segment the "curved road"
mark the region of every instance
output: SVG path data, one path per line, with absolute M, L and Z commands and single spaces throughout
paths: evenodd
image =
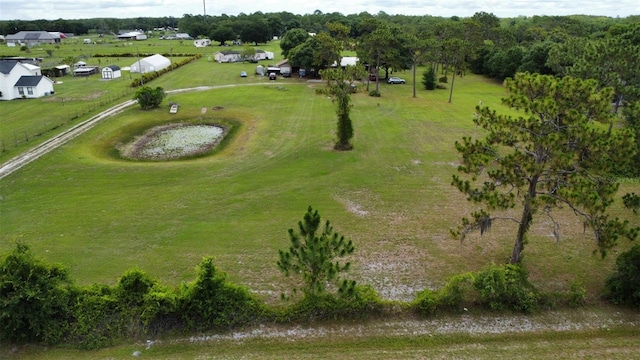
M 56 148 L 71 140 L 89 130 L 103 120 L 118 114 L 127 108 L 137 103 L 135 100 L 129 100 L 112 107 L 87 120 L 82 122 L 27 151 L 19 155 L 4 163 L 0 167 L 0 179 L 5 177 L 24 166 Z M 215 86 L 205 86 L 165 91 L 167 94 L 171 94 L 195 91 L 204 91 L 219 88 L 232 87 L 240 85 L 244 86 L 253 85 L 266 85 L 272 83 L 253 83 L 249 84 L 234 84 Z

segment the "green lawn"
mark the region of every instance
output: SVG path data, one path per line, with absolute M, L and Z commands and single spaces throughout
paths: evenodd
M 380 85 L 382 97 L 375 98 L 362 91 L 353 96 L 354 151 L 340 152 L 332 151 L 336 121 L 334 103 L 314 91 L 325 84 L 293 78 L 270 81 L 252 75 L 256 64 L 217 64 L 205 56 L 148 84 L 170 90 L 200 86 L 221 86 L 212 90 L 169 95 L 160 109 L 144 112 L 136 106 L 98 125 L 94 129 L 0 181 L 0 253 L 12 249 L 17 238 L 31 246 L 34 254 L 70 268 L 72 278 L 79 284 L 103 283 L 112 284 L 128 269 L 140 268 L 166 285 L 175 286 L 194 277 L 194 267 L 209 254 L 232 281 L 245 286 L 272 304 L 288 284 L 276 268 L 277 252 L 288 245 L 287 229 L 296 225 L 310 204 L 331 221 L 337 231 L 353 240 L 355 247 L 351 276 L 361 284 L 371 284 L 384 298 L 409 301 L 419 289 L 441 287 L 449 276 L 504 261 L 510 253 L 514 231 L 513 225 L 496 223 L 489 234 L 470 236 L 462 243 L 450 237 L 449 232 L 473 207 L 449 184 L 459 162 L 453 143 L 463 136 L 482 136 L 470 120 L 479 101 L 499 111 L 508 111 L 499 103 L 505 89 L 499 84 L 471 75 L 456 79 L 452 103 L 448 103 L 449 90 L 421 91 L 413 99 L 411 85 Z M 524 262 L 534 283 L 545 290 L 567 291 L 571 282 L 579 280 L 587 287 L 589 303 L 597 303 L 604 279 L 611 271 L 616 252 L 604 259 L 592 254 L 596 244 L 570 212 L 560 213 L 562 240 L 555 243 L 550 223 L 542 217 L 533 224 Z M 122 160 L 115 156 L 117 146 L 150 127 L 169 122 L 223 122 L 236 124 L 235 136 L 213 155 L 197 159 L 168 162 L 139 162 Z M 19 136 L 22 128 L 52 127 L 48 114 L 70 117 L 64 110 L 90 106 L 92 100 L 79 99 L 83 81 L 88 95 L 108 89 L 114 98 L 99 105 L 74 121 L 128 99 L 125 80 L 107 84 L 95 78 L 65 80 L 52 98 L 32 102 L 18 101 L 0 104 L 11 116 L 2 116 L 2 137 L 9 143 L 14 135 L 4 133 L 10 127 Z M 430 356 L 422 348 L 425 337 L 391 340 L 392 345 L 374 338 L 345 342 L 347 348 L 388 351 L 388 358 L 394 358 L 398 347 L 416 348 L 404 358 Z M 544 340 L 559 348 L 579 348 L 583 339 L 618 342 L 624 350 L 631 346 L 628 334 L 610 336 L 598 331 L 574 339 Z M 270 342 L 252 344 L 260 355 L 264 351 L 268 358 L 283 354 Z M 490 336 L 475 343 L 473 339 L 458 340 L 466 347 L 490 348 L 494 341 Z M 330 340 L 305 347 L 310 354 L 323 354 Z M 620 190 L 640 192 L 640 184 L 627 182 Z M 168 102 L 179 102 L 180 110 L 175 116 L 168 113 Z M 210 355 L 209 350 L 183 350 L 187 359 L 202 353 Z M 178 358 L 179 347 L 157 357 Z M 50 100 L 70 96 L 78 101 L 70 104 Z M 27 146 L 3 153 L 2 161 Z M 619 204 L 614 205 L 615 214 L 625 216 Z M 247 79 L 238 76 L 241 69 L 251 74 Z M 446 342 L 458 339 L 448 337 L 439 347 L 446 351 Z M 531 358 L 550 353 L 532 351 Z M 409 72 L 396 74 L 410 81 Z M 351 357 L 335 351 L 335 358 Z M 630 244 L 621 241 L 619 251 Z

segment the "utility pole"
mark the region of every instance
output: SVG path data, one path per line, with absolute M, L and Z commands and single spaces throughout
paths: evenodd
M 206 24 L 206 0 L 203 0 L 203 15 L 204 21 Z

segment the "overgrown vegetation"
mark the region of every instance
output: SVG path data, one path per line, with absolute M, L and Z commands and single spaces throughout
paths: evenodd
M 102 285 L 78 286 L 73 283 L 62 266 L 48 264 L 35 257 L 25 243 L 17 242 L 14 250 L 2 257 L 0 264 L 0 339 L 14 343 L 34 342 L 52 345 L 65 344 L 84 349 L 95 349 L 112 345 L 123 340 L 183 333 L 223 331 L 268 321 L 283 323 L 372 318 L 399 311 L 390 309 L 398 303 L 383 301 L 372 287 L 357 285 L 349 281 L 340 282 L 337 293 L 324 291 L 323 282 L 337 279 L 337 274 L 346 268 L 332 262 L 333 255 L 319 248 L 332 249 L 345 256 L 349 252 L 341 238 L 326 227 L 322 237 L 312 236 L 320 224 L 319 215 L 310 208 L 300 226 L 311 248 L 300 247 L 301 243 L 292 232 L 292 248 L 287 252 L 280 252 L 279 268 L 306 274 L 302 297 L 285 308 L 270 307 L 249 292 L 247 288 L 233 284 L 215 266 L 211 257 L 205 257 L 197 267 L 195 280 L 174 288 L 164 286 L 141 270 L 133 269 L 122 275 L 114 286 Z M 521 265 L 490 265 L 477 273 L 466 273 L 453 276 L 441 290 L 423 290 L 406 307 L 426 316 L 441 312 L 460 312 L 478 307 L 498 311 L 507 310 L 532 314 L 544 303 L 544 295 L 529 283 L 527 273 Z M 608 295 L 614 303 L 638 306 L 640 299 L 638 278 L 640 246 L 619 257 L 617 273 L 607 281 Z M 560 296 L 568 306 L 583 306 L 585 290 L 575 283 L 566 294 Z M 305 264 L 293 266 L 291 254 L 297 259 L 308 259 Z M 315 274 L 313 269 L 325 269 Z
M 605 285 L 606 297 L 615 304 L 629 306 L 640 310 L 640 245 L 636 244 L 629 250 L 620 254 L 616 261 L 616 267 L 614 273 L 606 279 Z

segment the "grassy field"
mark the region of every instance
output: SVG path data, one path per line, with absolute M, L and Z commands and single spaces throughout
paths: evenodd
M 26 101 L 0 101 L 3 117 L 0 126 L 0 162 L 4 162 L 19 153 L 47 139 L 56 133 L 94 115 L 98 112 L 132 97 L 135 90 L 130 87 L 131 80 L 137 78 L 140 74 L 131 74 L 127 71 L 122 71 L 122 77 L 111 81 L 102 81 L 99 74 L 87 77 L 74 77 L 70 75 L 52 79 L 58 82 L 54 85 L 55 95 Z M 235 72 L 228 72 L 229 67 L 225 67 L 212 61 L 214 52 L 235 48 L 220 47 L 196 48 L 191 41 L 165 40 L 151 40 L 147 42 L 135 43 L 102 39 L 105 43 L 83 44 L 81 39 L 74 38 L 57 45 L 46 44 L 41 47 L 33 47 L 27 52 L 4 46 L 0 46 L 0 57 L 9 56 L 21 56 L 42 58 L 41 67 L 46 69 L 60 64 L 63 59 L 70 57 L 84 61 L 90 66 L 118 65 L 122 68 L 128 67 L 137 60 L 137 54 L 175 54 L 171 59 L 174 63 L 183 59 L 185 54 L 200 54 L 204 57 L 198 66 L 191 66 L 191 70 L 182 77 L 173 76 L 170 84 L 179 88 L 193 86 L 197 83 L 201 85 L 223 84 L 237 81 L 239 72 L 243 69 L 252 75 L 256 64 L 246 64 Z M 256 47 L 266 51 L 273 51 L 277 57 L 269 63 L 275 63 L 279 58 L 278 44 L 274 43 Z M 134 56 L 121 56 L 103 57 L 112 54 L 133 54 Z M 94 36 L 91 40 L 98 41 L 102 40 Z
M 439 288 L 452 275 L 505 261 L 511 250 L 514 226 L 499 223 L 485 236 L 473 235 L 462 243 L 450 237 L 449 232 L 473 207 L 449 184 L 459 162 L 453 143 L 463 136 L 482 136 L 470 120 L 479 101 L 499 111 L 508 111 L 499 102 L 505 94 L 502 85 L 473 75 L 456 79 L 452 104 L 447 102 L 449 91 L 420 92 L 413 99 L 410 73 L 396 73 L 409 81 L 404 85 L 381 84 L 382 98 L 369 97 L 363 90 L 353 96 L 354 151 L 333 152 L 335 125 L 334 103 L 314 91 L 324 84 L 293 78 L 270 82 L 260 77 L 239 78 L 241 69 L 252 75 L 256 64 L 218 64 L 205 57 L 149 83 L 170 90 L 206 85 L 217 87 L 206 91 L 169 95 L 164 103 L 179 102 L 179 114 L 169 115 L 167 106 L 151 111 L 142 111 L 136 106 L 102 123 L 89 132 L 0 181 L 0 252 L 9 251 L 17 238 L 30 245 L 36 255 L 70 268 L 72 278 L 79 284 L 103 283 L 112 284 L 128 269 L 139 268 L 166 285 L 175 286 L 194 277 L 193 270 L 203 256 L 215 256 L 217 266 L 233 280 L 273 304 L 288 284 L 276 267 L 277 251 L 288 246 L 287 229 L 296 225 L 310 204 L 338 231 L 355 242 L 351 276 L 361 284 L 371 284 L 385 299 L 408 301 L 422 288 Z M 555 242 L 550 223 L 543 217 L 534 222 L 524 261 L 534 283 L 544 290 L 565 291 L 574 280 L 587 286 L 589 303 L 597 303 L 604 279 L 611 271 L 617 250 L 604 259 L 592 254 L 596 244 L 572 214 L 560 212 L 562 240 Z M 116 156 L 116 148 L 150 127 L 170 122 L 226 122 L 236 124 L 237 130 L 225 146 L 211 156 L 184 161 L 160 162 L 125 161 Z M 388 340 L 374 338 L 345 340 L 345 349 L 373 348 L 394 359 L 398 347 L 410 349 L 402 357 L 427 358 L 430 353 L 420 349 L 431 340 L 425 336 Z M 11 116 L 0 119 L 1 126 L 37 128 L 51 109 L 45 99 L 40 102 L 13 101 L 0 104 Z M 614 341 L 626 355 L 633 337 L 638 335 L 636 329 L 619 335 L 598 331 L 557 338 L 543 332 L 540 339 L 552 348 L 578 349 L 583 341 Z M 478 349 L 480 356 L 496 343 L 515 347 L 521 339 L 509 340 L 507 335 L 480 337 L 451 335 L 433 343 L 445 351 L 448 343 L 460 344 L 461 353 L 442 353 L 441 357 L 474 357 L 470 349 Z M 82 81 L 88 94 L 101 91 L 102 86 L 113 86 L 109 93 L 125 90 L 127 81 L 106 85 L 96 78 L 63 80 L 71 93 L 82 90 Z M 300 356 L 301 351 L 268 341 L 250 341 L 250 347 L 267 358 L 285 354 Z M 157 358 L 195 357 L 213 350 L 176 347 L 157 354 Z M 304 345 L 310 357 L 319 354 L 332 339 Z M 533 350 L 525 358 L 545 358 L 534 337 L 524 343 Z M 122 95 L 95 107 L 95 112 L 130 97 Z M 640 191 L 638 183 L 626 182 L 620 191 Z M 130 347 L 108 350 L 105 359 L 120 351 L 130 356 Z M 59 87 L 54 98 L 66 97 L 66 87 Z M 226 358 L 240 357 L 230 346 Z M 91 102 L 74 95 L 78 106 Z M 27 146 L 23 145 L 2 154 L 13 154 Z M 613 209 L 619 215 L 624 215 L 619 203 Z M 621 241 L 619 251 L 630 245 Z M 354 357 L 335 352 L 335 357 Z

